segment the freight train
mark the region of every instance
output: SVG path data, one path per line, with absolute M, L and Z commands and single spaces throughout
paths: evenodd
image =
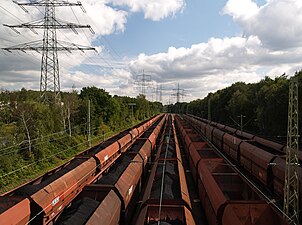
M 211 123 L 207 123 L 191 116 L 184 115 L 184 117 L 194 128 L 202 133 L 206 137 L 208 141 L 212 143 L 227 156 L 251 174 L 257 181 L 261 183 L 275 195 L 277 201 L 282 202 L 284 193 L 285 167 L 285 162 L 284 147 L 280 144 L 269 141 L 266 141 L 262 138 L 245 133 L 245 138 L 235 134 L 242 133 L 242 132 L 230 127 L 226 128 L 219 124 L 215 126 Z M 302 204 L 302 169 L 300 165 L 298 169 L 299 181 L 299 195 L 300 201 Z M 263 142 L 260 146 L 258 142 Z
M 209 225 L 215 225 L 219 224 L 224 225 L 242 225 L 246 224 L 271 225 L 284 225 L 289 224 L 282 217 L 282 216 L 274 211 L 270 204 L 267 203 L 259 197 L 255 191 L 243 180 L 241 178 L 235 170 L 229 165 L 210 148 L 207 142 L 203 141 L 198 133 L 188 125 L 186 121 L 180 117 L 176 117 L 176 121 L 182 137 L 184 147 L 195 182 L 198 187 L 199 196 L 205 212 Z
M 83 188 L 109 169 L 124 151 L 153 124 L 163 118 L 163 115 L 157 115 L 149 120 L 141 123 L 136 126 L 121 133 L 111 138 L 106 141 L 80 153 L 71 160 L 63 165 L 58 167 L 35 179 L 1 196 L 0 197 L 0 223 L 4 225 L 9 224 L 47 224 L 55 220 L 65 206 L 66 207 L 80 192 Z
M 250 140 L 253 144 L 258 146 L 258 147 L 262 148 L 271 153 L 277 155 L 281 155 L 279 156 L 285 155 L 286 151 L 286 145 L 278 143 L 250 133 L 243 131 L 239 129 L 235 129 L 235 128 L 212 121 L 189 114 L 186 115 L 192 118 L 191 119 L 191 120 L 198 123 L 199 125 L 202 121 L 205 124 L 209 124 L 213 127 L 217 129 L 221 130 L 232 135 L 236 137 L 238 137 L 244 140 Z M 300 166 L 302 162 L 302 153 L 300 150 L 298 154 L 299 162 Z
M 68 224 L 78 225 L 89 224 L 95 224 L 102 225 L 109 224 L 113 225 L 124 224 L 130 224 L 130 220 L 133 213 L 138 195 L 141 190 L 142 182 L 146 174 L 151 158 L 151 154 L 157 141 L 157 138 L 160 133 L 161 128 L 165 121 L 165 117 L 164 117 L 152 125 L 140 138 L 136 139 L 132 146 L 117 159 L 112 167 L 107 172 L 103 174 L 92 183 L 86 186 L 69 207 L 67 207 L 59 217 L 55 224 L 61 225 Z
M 191 211 L 192 209 L 184 168 L 174 123 L 174 116 L 170 115 L 164 129 L 154 162 L 152 164 L 152 168 L 143 192 L 141 199 L 141 203 L 137 210 L 136 216 L 131 224 L 142 225 L 154 225 L 158 224 L 175 225 L 196 225 Z

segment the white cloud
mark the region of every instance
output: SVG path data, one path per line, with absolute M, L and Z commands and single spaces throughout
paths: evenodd
M 162 83 L 175 81 L 174 83 L 180 82 L 181 86 L 190 90 L 187 96 L 187 100 L 205 96 L 208 92 L 212 92 L 225 87 L 237 81 L 250 82 L 254 82 L 258 81 L 265 76 L 275 77 L 285 73 L 291 75 L 296 71 L 301 70 L 302 40 L 302 0 L 271 0 L 266 2 L 263 6 L 258 6 L 253 0 L 229 0 L 223 9 L 223 13 L 232 16 L 233 20 L 242 27 L 244 35 L 240 37 L 211 38 L 206 42 L 193 45 L 188 48 L 179 48 L 171 47 L 165 52 L 152 55 L 140 54 L 136 59 L 131 61 L 129 66 L 132 70 L 136 71 L 144 69 L 146 73 L 151 74 L 156 81 Z
M 76 29 L 79 34 L 77 35 L 71 30 L 57 31 L 57 39 L 85 46 L 91 46 L 93 40 L 98 43 L 101 35 L 107 35 L 115 33 L 124 32 L 128 17 L 130 13 L 143 11 L 145 18 L 157 21 L 164 18 L 171 16 L 180 11 L 186 6 L 184 0 L 130 1 L 92 0 L 87 0 L 82 3 L 87 13 L 83 13 L 80 7 L 58 7 L 56 11 L 56 16 L 64 21 L 85 25 L 90 24 L 96 35 L 91 34 L 88 29 Z M 72 54 L 68 53 L 59 53 L 60 74 L 61 86 L 61 90 L 71 90 L 73 83 L 79 88 L 86 86 L 97 86 L 105 89 L 113 94 L 128 95 L 134 96 L 138 94 L 137 90 L 133 89 L 133 78 L 131 74 L 124 69 L 128 62 L 127 58 L 117 61 L 107 57 L 106 52 L 103 46 L 94 46 L 98 51 L 97 55 L 93 52 L 77 53 Z M 23 87 L 30 89 L 39 90 L 41 54 L 35 53 L 30 51 L 25 54 L 21 52 L 14 52 L 11 54 L 1 50 L 0 59 L 0 88 L 12 90 L 19 89 Z M 37 7 L 24 7 L 31 13 L 25 13 L 17 4 L 13 4 L 11 0 L 2 0 L 0 10 L 0 15 L 4 24 L 13 25 L 19 24 L 23 22 L 28 22 L 43 18 L 44 9 Z M 35 30 L 40 34 L 37 35 L 27 29 L 17 29 L 21 32 L 18 34 L 9 28 L 0 25 L 0 47 L 9 47 L 36 40 L 41 40 L 43 35 L 43 30 Z M 128 6 L 122 9 L 117 6 Z
M 161 53 L 150 55 L 140 54 L 137 58 L 129 63 L 130 70 L 138 71 L 144 69 L 146 73 L 151 74 L 153 79 L 160 83 L 170 82 L 174 81 L 174 83 L 180 82 L 181 86 L 194 90 L 198 92 L 190 91 L 190 95 L 187 96 L 187 100 L 205 96 L 207 93 L 223 88 L 236 82 L 241 81 L 248 83 L 256 82 L 267 75 L 273 77 L 278 76 L 284 73 L 291 74 L 300 69 L 299 64 L 301 61 L 302 48 L 296 48 L 295 51 L 282 50 L 274 51 L 265 47 L 256 35 L 247 37 L 217 38 L 212 38 L 207 42 L 193 45 L 189 48 L 180 48 L 170 47 L 166 53 Z
M 144 17 L 147 19 L 151 19 L 152 20 L 157 21 L 169 16 L 174 15 L 178 12 L 180 12 L 184 9 L 185 5 L 185 0 L 107 0 L 117 6 L 128 6 L 132 12 L 137 12 L 141 11 L 144 13 Z
M 189 48 L 180 48 L 170 47 L 166 53 L 160 53 L 149 56 L 141 53 L 136 60 L 131 61 L 129 65 L 131 69 L 135 71 L 140 69 L 144 69 L 150 73 L 155 75 L 153 77 L 159 81 L 185 78 L 186 75 L 193 77 L 207 76 L 212 74 L 216 75 L 219 72 L 230 72 L 237 68 L 244 67 L 251 62 L 249 60 L 256 60 L 255 56 L 261 52 L 261 44 L 257 37 L 242 38 L 240 37 L 236 37 L 232 38 L 223 38 L 225 39 L 212 38 L 206 43 L 202 43 L 193 45 Z
M 217 38 L 212 37 L 206 42 L 194 44 L 189 48 L 181 47 L 177 48 L 172 46 L 165 52 L 149 55 L 143 53 L 132 59 L 127 58 L 117 61 L 107 57 L 103 47 L 97 46 L 99 53 L 90 52 L 75 54 L 60 54 L 61 84 L 62 90 L 70 90 L 74 83 L 77 88 L 94 85 L 105 89 L 113 94 L 136 96 L 139 90 L 133 88 L 135 76 L 138 72 L 144 70 L 146 74 L 150 74 L 155 81 L 151 85 L 162 84 L 164 89 L 170 89 L 164 92 L 165 97 L 172 99 L 171 95 L 179 82 L 181 88 L 186 90 L 184 100 L 188 101 L 225 87 L 237 81 L 252 82 L 258 81 L 266 75 L 273 77 L 286 73 L 290 75 L 301 69 L 302 41 L 302 0 L 270 0 L 260 7 L 253 0 L 228 0 L 221 13 L 231 16 L 235 22 L 241 27 L 244 35 L 231 37 Z M 70 41 L 84 45 L 88 45 L 100 35 L 125 32 L 126 28 L 127 18 L 131 13 L 142 12 L 145 18 L 157 21 L 182 11 L 185 7 L 185 0 L 88 0 L 83 3 L 88 14 L 83 14 L 79 7 L 74 7 L 74 12 L 81 24 L 91 24 L 97 35 L 92 35 L 87 32 L 83 36 L 81 28 L 78 30 L 81 35 L 75 35 L 72 31 L 57 34 L 59 39 Z M 40 64 L 41 55 L 32 53 L 27 55 L 15 53 L 11 54 L 0 54 L 0 88 L 17 89 L 24 87 L 39 90 Z M 21 21 L 11 15 L 18 15 L 22 21 L 29 21 L 41 17 L 40 12 L 35 9 L 28 15 L 10 1 L 4 0 L 1 6 L 9 10 L 9 13 L 0 8 L 0 15 L 3 19 L 2 23 L 17 24 Z M 17 34 L 7 28 L 0 26 L 0 43 L 2 47 L 39 39 L 42 37 L 34 34 L 26 29 L 22 30 L 22 35 Z M 69 7 L 58 12 L 58 16 L 65 20 L 78 23 Z M 148 90 L 149 99 L 155 99 L 155 94 Z M 128 62 L 130 71 L 136 71 L 131 73 L 124 69 Z
M 271 0 L 259 8 L 253 0 L 229 0 L 223 9 L 223 13 L 232 16 L 235 22 L 240 25 L 247 36 L 254 35 L 258 36 L 264 45 L 274 50 L 279 49 L 291 48 L 301 46 L 302 42 L 302 13 L 301 15 L 302 7 L 302 0 Z
M 137 94 L 136 90 L 133 90 L 133 85 L 131 75 L 129 72 L 123 69 L 116 69 L 110 74 L 102 73 L 104 74 L 100 75 L 86 71 L 77 70 L 74 74 L 67 73 L 63 73 L 62 86 L 64 86 L 63 91 L 70 91 L 72 86 L 75 85 L 78 90 L 85 86 L 95 86 L 99 87 L 104 88 L 111 94 L 136 96 Z
M 230 15 L 234 17 L 234 19 L 238 20 L 238 21 L 242 20 L 243 21 L 247 20 L 253 16 L 258 13 L 259 9 L 256 3 L 250 0 L 229 0 L 225 6 L 223 12 Z

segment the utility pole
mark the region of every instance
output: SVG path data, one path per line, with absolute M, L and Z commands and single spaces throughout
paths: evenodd
M 299 140 L 298 127 L 298 77 L 293 77 L 295 78 L 290 79 L 289 90 L 289 96 L 288 119 L 287 140 L 286 155 L 285 176 L 284 199 L 284 207 L 283 209 L 289 220 L 290 224 L 299 225 L 299 191 L 298 162 L 298 144 Z
M 35 51 L 42 54 L 40 85 L 40 97 L 43 102 L 52 100 L 51 98 L 56 102 L 58 101 L 60 90 L 59 68 L 58 51 L 66 51 L 70 53 L 72 51 L 79 50 L 83 52 L 85 50 L 95 50 L 95 48 L 87 47 L 57 40 L 57 29 L 71 29 L 76 35 L 78 33 L 75 28 L 88 28 L 94 35 L 94 32 L 90 25 L 83 25 L 66 22 L 56 17 L 56 7 L 61 7 L 65 6 L 69 7 L 74 6 L 79 6 L 85 14 L 86 12 L 81 3 L 82 2 L 70 3 L 68 1 L 58 0 L 44 0 L 40 1 L 33 1 L 22 3 L 12 1 L 17 4 L 28 14 L 28 10 L 24 6 L 44 7 L 45 10 L 43 19 L 27 23 L 23 23 L 18 25 L 12 25 L 2 24 L 5 26 L 11 28 L 14 32 L 20 33 L 15 28 L 27 28 L 37 34 L 36 29 L 43 29 L 44 31 L 43 39 L 38 41 L 34 41 L 2 49 L 10 52 L 14 50 L 26 52 L 27 51 Z M 50 92 L 53 92 L 53 99 L 50 95 Z
M 247 117 L 241 114 L 240 115 L 236 117 L 240 118 L 240 128 L 242 134 L 243 128 L 243 118 L 245 117 Z
M 91 123 L 90 108 L 90 100 L 88 100 L 88 116 L 87 114 L 88 120 L 88 138 L 87 136 L 88 143 L 88 147 L 92 146 L 91 145 Z
M 211 119 L 211 96 L 209 96 L 208 101 L 208 120 L 210 123 Z
M 133 126 L 134 118 L 134 111 L 133 107 L 137 104 L 135 103 L 128 103 L 129 106 L 131 106 L 132 116 L 132 124 Z

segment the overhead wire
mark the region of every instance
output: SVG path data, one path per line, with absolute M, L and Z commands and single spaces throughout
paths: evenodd
M 83 62 L 79 68 L 76 68 L 79 70 L 85 73 L 85 70 L 82 69 L 87 69 L 87 71 L 93 73 L 91 74 L 95 74 L 95 71 L 91 70 L 91 68 Z M 119 73 L 121 71 L 116 70 L 116 68 L 107 61 L 104 57 L 99 54 L 98 57 L 102 59 L 109 67 L 110 69 L 115 71 Z M 93 64 L 99 65 L 97 64 L 100 64 L 89 57 L 91 56 L 89 56 L 84 52 L 86 59 L 87 60 Z M 123 60 L 117 52 L 113 48 L 110 44 L 107 39 L 104 38 L 104 39 L 111 48 L 120 59 Z M 84 80 L 88 80 L 91 82 L 84 81 L 85 83 L 90 85 L 93 84 L 94 86 L 95 82 L 87 78 Z M 14 14 L 10 13 L 10 17 L 11 16 L 17 19 L 22 23 L 22 21 L 17 17 Z M 78 22 L 79 24 L 80 22 L 71 6 L 70 6 L 75 17 Z M 83 31 L 88 42 L 90 42 L 89 38 L 88 37 L 83 28 L 81 28 Z M 65 33 L 60 30 L 59 31 L 70 41 L 71 41 L 66 35 Z M 74 65 L 72 65 L 64 60 L 60 59 L 61 60 L 72 67 L 74 67 Z M 44 16 L 44 13 L 36 6 L 35 6 L 43 16 Z M 111 54 L 111 51 L 109 51 L 109 53 L 112 57 L 114 59 L 117 61 L 115 57 Z M 8 10 L 3 7 L 0 7 L 7 12 L 9 12 Z M 100 40 L 98 36 L 97 38 L 99 40 Z M 102 41 L 103 45 L 105 45 Z M 94 21 L 92 20 L 91 20 L 92 22 Z M 27 35 L 26 38 L 28 38 Z
M 60 131 L 46 135 L 47 136 L 43 136 L 43 138 L 45 138 L 50 137 L 55 135 L 64 133 L 65 132 L 69 130 L 67 129 Z M 18 144 L 13 145 L 3 148 L 0 149 L 0 153 L 4 151 L 5 150 L 21 145 L 24 141 L 28 141 L 26 140 L 24 140 Z M 34 139 L 30 140 L 33 141 L 41 139 L 42 138 L 36 138 Z M 75 129 L 77 128 L 72 128 Z M 80 126 L 79 124 L 78 126 Z
M 86 143 L 87 142 L 82 142 L 84 143 L 80 143 L 64 150 L 58 152 L 54 154 L 47 157 L 43 158 L 39 160 L 35 160 L 35 161 L 31 163 L 21 167 L 13 171 L 12 171 L 0 176 L 0 179 L 7 176 L 17 172 L 21 170 L 29 167 L 33 165 L 39 163 L 37 162 L 41 162 L 47 159 L 49 159 L 59 154 L 68 151 L 66 150 L 71 150 L 75 148 L 76 147 L 77 147 Z
M 120 55 L 113 47 L 110 43 L 105 36 L 101 36 L 101 38 L 103 38 L 108 45 L 118 57 L 122 60 L 124 59 L 120 56 Z
M 91 69 L 91 66 L 83 61 L 77 68 L 77 70 L 82 71 L 85 75 L 88 71 L 88 74 L 96 74 L 95 70 Z M 105 69 L 109 69 L 113 71 L 115 71 L 119 74 L 121 72 L 105 59 L 105 57 L 100 54 L 98 54 L 98 58 L 102 59 L 102 61 L 109 67 L 107 67 L 103 65 L 101 67 Z M 116 61 L 120 61 L 111 53 L 113 52 L 123 61 L 122 57 L 121 57 L 105 37 L 103 37 L 107 44 L 112 50 L 111 52 L 110 49 L 108 52 L 112 58 Z M 90 79 L 86 76 L 85 79 L 81 79 L 80 83 L 84 83 L 88 85 L 89 86 L 95 86 L 96 82 Z M 96 61 L 84 52 L 85 57 L 88 62 L 94 65 L 98 65 L 99 67 L 99 62 Z M 76 66 L 68 62 L 67 60 L 61 58 L 60 61 L 70 66 L 70 68 L 74 68 Z M 83 28 L 81 28 L 83 31 L 88 42 L 90 42 L 90 41 L 86 33 Z M 70 40 L 66 35 L 65 33 L 60 30 L 58 31 L 61 33 L 70 41 Z M 72 8 L 72 11 L 77 21 L 80 23 L 80 22 L 73 10 Z M 97 38 L 105 47 L 105 43 L 101 41 L 99 36 L 97 36 Z M 123 68 L 130 69 L 132 74 L 136 74 L 135 73 L 132 69 L 128 67 Z M 36 6 L 35 6 L 43 16 L 44 16 L 44 13 Z M 20 21 L 14 14 L 9 15 L 15 18 L 16 18 Z M 58 65 L 61 67 L 61 71 L 62 69 L 62 65 L 60 64 Z M 61 72 L 61 77 L 64 76 L 63 72 L 62 74 Z M 94 21 L 88 16 L 92 22 Z M 38 53 L 42 55 L 41 51 Z M 5 11 L 9 11 L 5 9 L 4 7 Z M 28 39 L 27 35 L 25 37 Z M 41 63 L 39 60 L 39 65 Z M 38 60 L 36 57 L 35 60 Z M 29 62 L 33 63 L 35 65 L 32 61 Z
M 62 192 L 64 193 L 59 194 L 58 198 L 59 197 L 60 198 L 66 193 L 70 191 L 68 190 L 71 190 L 76 184 L 77 186 L 79 181 L 80 182 L 84 179 L 86 179 L 86 178 L 89 174 L 97 169 L 101 164 L 99 161 L 96 166 L 85 174 L 84 175 L 81 179 L 80 178 L 78 182 L 77 182 L 68 187 L 65 191 Z M 27 225 L 31 223 L 33 221 L 42 213 L 49 207 L 52 206 L 52 203 L 51 203 L 48 205 L 31 218 L 26 224 Z
M 53 157 L 69 150 L 75 149 L 77 147 L 88 143 L 87 142 L 86 140 L 85 142 L 81 143 L 78 144 L 70 147 L 66 149 L 53 154 L 47 157 L 41 158 L 43 159 L 36 160 L 33 162 L 19 168 L 13 171 L 11 171 L 7 173 L 0 176 L 0 179 L 12 174 L 13 174 L 21 170 L 29 167 L 40 162 L 44 161 Z M 91 140 L 94 140 L 101 137 L 101 136 L 105 136 L 104 135 L 103 133 L 92 138 Z M 109 132 L 105 134 L 105 135 L 111 133 L 112 132 Z
M 104 42 L 101 39 L 101 38 L 104 39 L 107 44 L 117 56 L 119 58 L 120 58 L 121 61 L 125 61 L 124 60 L 117 52 L 105 37 L 101 35 L 102 36 L 97 36 L 96 39 L 100 41 L 104 46 L 106 46 Z M 115 61 L 119 61 L 116 57 L 115 58 L 109 49 L 108 49 L 109 50 L 108 52 Z M 91 17 L 87 14 L 88 17 L 95 27 L 97 27 L 94 23 Z M 124 67 L 128 69 L 130 68 L 128 67 Z M 109 65 L 112 67 L 114 66 Z M 103 60 L 107 61 L 104 59 L 103 59 Z M 131 72 L 133 72 L 132 70 Z
M 8 10 L 1 6 L 0 7 L 1 8 L 12 17 L 16 19 L 20 22 L 23 23 L 23 21 L 22 21 L 16 16 L 12 13 L 8 11 Z M 106 60 L 101 56 L 100 57 L 109 67 L 110 68 L 114 70 L 116 69 Z M 22 142 L 21 143 L 14 146 L 11 146 L 7 148 L 1 149 L 0 152 L 3 152 L 5 150 L 18 146 L 24 142 L 24 141 Z M 36 6 L 35 6 L 40 12 L 44 17 L 44 13 Z M 78 22 L 79 22 L 79 21 L 74 12 L 72 8 L 72 11 L 76 18 Z M 89 39 L 86 34 L 84 31 L 85 36 L 89 42 Z M 90 81 L 94 84 L 96 82 L 92 81 Z M 33 59 L 37 60 L 39 59 L 35 58 Z M 33 139 L 32 141 L 33 141 L 37 139 Z M 10 175 L 13 171 L 9 173 Z M 67 36 L 63 33 L 65 36 L 65 37 Z M 116 53 L 115 49 L 114 52 Z M 92 59 L 87 58 L 90 60 Z M 27 35 L 26 38 L 28 38 Z M 11 41 L 10 41 L 10 42 L 14 43 Z M 34 64 L 31 60 L 30 62 L 32 62 Z M 19 148 L 18 152 L 20 150 Z M 7 154 L 9 153 L 4 153 Z M 94 61 L 93 63 L 95 63 Z M 87 54 L 86 55 L 87 57 Z
M 10 15 L 16 19 L 20 22 L 23 23 L 23 21 L 21 20 L 16 16 L 8 10 L 4 8 L 4 7 L 0 5 L 1 10 L 2 9 Z
M 16 149 L 8 152 L 2 153 L 1 152 L 2 152 L 5 150 L 19 146 L 24 143 L 27 142 L 28 144 L 29 140 L 23 140 L 22 142 L 16 145 L 11 146 L 3 149 L 0 149 L 0 155 L 1 156 L 7 155 L 11 153 L 18 152 L 23 150 L 28 149 L 28 147 L 24 147 L 20 149 Z M 53 139 L 51 139 L 44 141 L 33 144 L 30 146 L 35 146 L 40 145 L 46 143 L 50 141 L 54 141 L 69 137 L 69 135 L 65 135 L 67 136 L 61 136 L 57 138 Z M 69 130 L 67 129 L 64 131 L 62 131 L 54 134 L 60 134 L 64 133 Z M 84 134 L 89 130 L 87 129 L 82 132 L 75 134 Z M 34 142 L 42 138 L 36 138 L 30 141 L 33 142 Z M 95 127 L 90 130 L 93 131 L 99 129 L 99 127 Z M 78 126 L 80 126 L 79 124 Z M 76 129 L 75 127 L 74 129 Z M 43 138 L 45 138 L 44 136 Z
M 27 168 L 37 163 L 37 162 L 44 161 L 44 160 L 52 157 L 68 150 L 74 149 L 76 147 L 87 143 L 87 141 L 84 142 L 79 144 L 78 144 L 74 146 L 68 148 L 52 155 L 39 160 L 24 166 L 16 170 L 12 171 L 0 176 L 0 179 L 14 173 L 26 168 Z M 113 135 L 112 134 L 120 132 L 126 129 L 127 127 L 128 126 L 124 126 L 117 131 L 110 131 L 106 133 L 100 134 L 92 138 L 91 140 L 94 140 L 98 138 L 103 137 L 103 141 L 105 141 L 105 137 L 111 136 L 109 134 Z M 97 129 L 99 128 L 94 128 Z
M 110 69 L 115 70 L 118 72 L 104 57 L 99 54 L 98 57 L 99 57 L 108 65 Z M 79 20 L 72 7 L 70 6 L 72 12 L 76 20 L 79 24 L 81 24 Z M 80 28 L 84 34 L 88 42 L 90 43 L 90 41 L 84 29 L 82 28 Z M 91 60 L 92 63 L 98 64 L 98 62 L 93 62 L 93 60 L 89 58 L 89 57 L 84 51 L 84 53 L 87 57 L 88 60 Z M 98 40 L 98 35 L 97 38 Z M 92 19 L 91 21 L 93 21 Z
M 23 23 L 23 21 L 22 21 L 16 16 L 12 13 L 11 13 L 6 9 L 2 6 L 0 6 L 4 11 L 9 13 L 9 17 L 10 16 L 17 19 L 19 22 Z M 42 15 L 44 16 L 44 14 L 36 5 L 35 8 L 37 8 Z M 93 72 L 90 68 L 86 66 L 86 65 L 83 66 L 89 69 L 87 70 L 90 70 L 90 72 Z M 25 36 L 25 38 L 30 40 L 31 41 L 28 36 Z M 96 82 L 92 81 L 91 80 L 91 84 L 93 84 Z M 63 32 L 59 30 L 59 31 L 65 35 L 65 37 L 67 37 Z M 15 42 L 9 41 L 13 43 Z M 69 64 L 72 66 L 75 66 L 73 65 Z M 40 53 L 41 55 L 43 54 L 41 53 Z
M 49 207 L 53 204 L 50 204 L 48 205 L 40 211 L 33 216 L 26 224 L 26 225 L 31 223 L 34 220 Z M 92 169 L 85 174 L 84 175 L 79 181 L 80 182 L 84 179 L 92 172 L 96 170 L 101 164 L 100 162 L 97 162 L 97 165 Z M 74 184 L 70 186 L 62 193 L 58 196 L 60 198 L 62 196 L 72 188 L 76 185 L 78 184 L 76 183 L 74 183 Z

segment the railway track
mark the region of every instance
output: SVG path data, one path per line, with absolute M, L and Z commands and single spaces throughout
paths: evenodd
M 185 115 L 184 118 L 210 142 L 214 144 L 219 149 L 235 164 L 239 166 L 253 176 L 255 180 L 263 185 L 269 193 L 270 192 L 273 196 L 275 202 L 279 205 L 283 205 L 285 168 L 285 146 L 242 131 L 219 124 L 211 122 L 192 116 Z M 300 204 L 302 204 L 302 174 L 301 153 L 300 151 L 299 162 L 300 160 L 299 171 L 299 186 Z M 302 213 L 300 217 L 302 218 Z
M 229 126 L 214 122 L 215 121 L 210 121 L 206 119 L 198 117 L 193 115 L 188 114 L 184 116 L 187 118 L 190 118 L 190 121 L 195 123 L 196 121 L 199 126 L 204 128 L 208 125 L 209 129 L 207 132 L 209 137 L 210 135 L 211 130 L 216 129 L 229 134 L 233 136 L 234 137 L 241 139 L 245 141 L 250 141 L 251 144 L 263 149 L 268 152 L 274 154 L 274 155 L 285 156 L 286 152 L 286 145 L 275 142 L 261 137 Z M 298 158 L 299 156 L 300 167 L 302 164 L 302 153 L 300 150 Z
M 281 199 L 282 179 L 282 156 L 268 152 L 259 145 L 254 145 L 253 136 L 249 140 L 247 134 L 244 139 L 234 132 L 230 134 L 226 132 L 225 126 L 217 124 L 206 124 L 201 120 L 187 115 L 182 117 L 168 114 L 157 116 L 117 135 L 102 143 L 80 153 L 69 162 L 24 185 L 5 194 L 0 197 L 0 224 L 53 224 L 126 225 L 179 224 L 240 225 L 247 224 L 268 225 L 272 224 L 281 225 L 288 224 L 274 206 L 278 204 Z M 262 190 L 269 190 L 272 195 L 267 197 Z M 203 213 L 207 221 L 202 220 Z
M 0 224 L 53 224 L 62 212 L 64 208 L 68 206 L 78 195 L 86 185 L 94 182 L 99 176 L 108 171 L 115 162 L 123 153 L 128 151 L 129 147 L 147 131 L 149 127 L 155 123 L 160 123 L 163 119 L 163 115 L 159 115 L 146 121 L 111 138 L 104 142 L 82 152 L 68 162 L 25 184 L 11 191 L 0 196 Z
M 202 139 L 200 134 L 196 132 L 188 122 L 182 118 L 177 117 L 176 121 L 179 129 L 182 135 L 182 138 L 193 175 L 193 177 L 198 187 L 200 198 L 205 211 L 209 225 L 220 224 L 229 225 L 244 224 L 281 224 L 289 224 L 283 218 L 281 214 L 269 203 L 260 195 L 255 190 L 251 183 L 246 181 L 245 177 L 241 173 L 230 161 L 220 156 L 219 152 L 214 151 L 210 144 Z
M 169 114 L 156 154 L 146 185 L 141 195 L 140 204 L 138 205 L 136 214 L 131 224 L 141 225 L 164 224 L 190 225 L 201 224 L 195 221 L 192 211 L 192 205 L 189 194 L 183 162 L 174 123 L 174 116 Z
M 90 224 L 129 224 L 133 212 L 137 197 L 141 190 L 141 185 L 146 174 L 149 165 L 151 154 L 155 147 L 156 141 L 162 126 L 165 120 L 165 116 L 151 126 L 137 139 L 134 142 L 129 149 L 121 154 L 121 155 L 110 168 L 107 172 L 95 179 L 93 183 L 86 185 L 82 192 L 78 196 L 71 204 L 68 208 L 66 208 L 58 219 L 55 224 L 71 224 L 75 225 Z

